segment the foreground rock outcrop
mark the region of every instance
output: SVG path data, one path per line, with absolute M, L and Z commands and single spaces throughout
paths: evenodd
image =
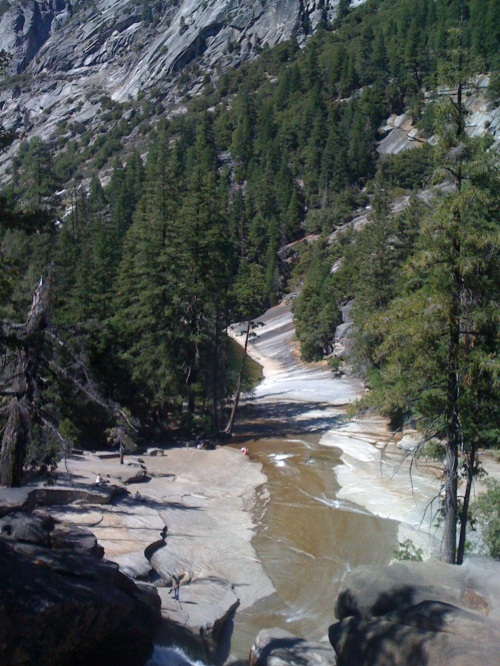
M 164 587 L 158 589 L 161 600 L 163 618 L 167 621 L 165 626 L 169 636 L 160 635 L 160 643 L 171 644 L 186 646 L 192 654 L 211 661 L 216 658 L 220 635 L 225 624 L 234 614 L 239 602 L 232 585 L 226 580 L 222 578 L 211 576 L 190 581 L 185 585 L 181 585 L 180 592 L 180 603 L 174 600 L 171 588 Z
M 120 465 L 119 457 L 110 452 L 74 454 L 60 464 L 53 476 L 53 485 L 0 490 L 0 532 L 10 544 L 41 547 L 50 556 L 60 554 L 64 565 L 66 556 L 77 553 L 96 559 L 104 555 L 119 566 L 120 580 L 142 595 L 150 593 L 162 622 L 155 643 L 165 646 L 182 645 L 185 651 L 208 662 L 214 661 L 227 623 L 237 610 L 248 608 L 259 598 L 272 594 L 275 590 L 252 549 L 253 522 L 251 512 L 255 502 L 256 490 L 265 480 L 260 467 L 236 450 L 225 447 L 210 451 L 181 447 L 152 450 L 146 459 L 127 455 L 125 465 Z M 174 601 L 171 584 L 173 574 L 181 579 L 180 602 Z M 71 606 L 67 631 L 72 633 L 74 621 L 85 630 L 85 617 L 81 623 Z M 118 614 L 118 625 L 109 628 L 119 636 L 123 625 L 127 631 L 127 620 L 121 621 Z M 107 481 L 105 487 L 94 486 L 97 473 Z M 135 589 L 129 578 L 147 583 L 143 589 L 139 583 Z M 119 661 L 109 659 L 108 664 L 127 664 L 119 654 Z M 35 663 L 61 663 L 50 654 L 52 661 Z M 100 663 L 79 661 L 67 663 Z M 126 647 L 133 656 L 135 651 Z
M 97 666 L 102 665 L 139 666 L 146 663 L 153 650 L 153 641 L 160 624 L 160 600 L 155 589 L 148 585 L 137 585 L 119 571 L 116 564 L 101 559 L 103 553 L 92 534 L 83 528 L 63 526 L 45 512 L 31 515 L 12 514 L 2 519 L 0 545 L 0 660 L 2 666 L 31 664 L 57 666 L 76 664 Z
M 335 654 L 327 643 L 313 642 L 307 641 L 279 628 L 261 630 L 256 638 L 250 652 L 250 666 L 285 666 L 293 664 L 295 666 L 335 666 L 336 662 Z
M 336 652 L 339 666 L 351 666 L 358 663 L 367 666 L 486 666 L 500 664 L 500 625 L 490 615 L 495 616 L 498 600 L 487 593 L 478 567 L 459 567 L 437 563 L 419 563 L 407 562 L 385 567 L 361 567 L 353 571 L 343 583 L 336 605 L 336 616 L 340 621 L 329 628 L 330 641 Z M 494 575 L 500 576 L 500 562 Z
M 412 607 L 394 611 L 381 617 L 367 620 L 351 617 L 329 628 L 329 638 L 337 654 L 339 666 L 350 666 L 357 664 L 372 666 L 488 666 L 500 663 L 500 630 L 496 624 L 478 615 L 445 603 L 434 601 L 425 601 Z
M 127 493 L 126 488 L 115 485 L 108 485 L 99 487 L 90 484 L 85 487 L 65 487 L 61 486 L 53 487 L 42 487 L 0 488 L 0 516 L 6 515 L 14 511 L 21 511 L 30 512 L 39 507 L 68 505 L 76 502 L 99 505 L 109 504 L 114 498 Z

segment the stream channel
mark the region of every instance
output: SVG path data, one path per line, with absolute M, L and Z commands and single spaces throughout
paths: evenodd
M 286 306 L 270 310 L 262 319 L 263 325 L 251 346 L 251 355 L 264 366 L 264 379 L 240 409 L 233 439 L 234 446 L 248 448 L 250 460 L 261 463 L 268 482 L 258 490 L 254 513 L 256 529 L 252 544 L 276 592 L 235 615 L 230 641 L 224 650 L 245 661 L 253 640 L 262 628 L 280 627 L 308 640 L 323 640 L 331 623 L 335 622 L 334 605 L 342 579 L 351 569 L 362 564 L 387 564 L 392 558 L 398 542 L 398 522 L 380 518 L 355 503 L 336 497 L 340 488 L 335 469 L 344 464 L 340 458 L 341 449 L 321 444 L 322 437 L 340 422 L 346 403 L 359 395 L 360 388 L 355 383 L 334 378 L 329 370 L 318 366 L 306 366 L 297 360 L 292 342 L 294 332 L 290 308 Z

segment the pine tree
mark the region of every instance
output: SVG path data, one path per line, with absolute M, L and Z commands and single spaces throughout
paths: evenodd
M 457 30 L 450 38 L 456 42 L 451 61 L 444 78 L 457 92 L 443 105 L 438 131 L 440 138 L 437 153 L 438 165 L 451 179 L 454 190 L 441 196 L 432 213 L 423 218 L 414 256 L 408 261 L 401 286 L 405 294 L 393 301 L 387 311 L 379 314 L 373 323 L 383 340 L 378 352 L 378 361 L 383 364 L 381 390 L 373 391 L 387 411 L 408 416 L 430 436 L 441 438 L 446 442 L 443 560 L 450 563 L 462 563 L 465 544 L 465 529 L 472 476 L 477 467 L 476 452 L 479 445 L 487 445 L 496 435 L 496 417 L 499 394 L 497 349 L 500 320 L 500 273 L 500 249 L 497 213 L 500 204 L 498 174 L 486 140 L 470 139 L 466 133 L 466 111 L 463 97 L 469 66 L 460 41 L 462 32 Z M 457 548 L 459 457 L 461 453 L 467 479 L 460 540 Z

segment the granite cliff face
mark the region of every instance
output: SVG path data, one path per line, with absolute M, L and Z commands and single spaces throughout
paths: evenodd
M 241 61 L 254 58 L 265 44 L 272 46 L 295 35 L 300 44 L 317 25 L 323 15 L 331 20 L 337 10 L 338 0 L 242 0 L 75 0 L 50 0 L 38 1 L 4 0 L 0 10 L 0 47 L 12 55 L 10 67 L 11 81 L 0 94 L 0 103 L 6 127 L 18 127 L 27 135 L 38 135 L 46 139 L 54 136 L 57 126 L 66 121 L 87 122 L 99 112 L 98 100 L 105 94 L 117 102 L 125 102 L 155 88 L 166 97 L 167 107 L 176 104 L 186 92 L 196 93 L 207 78 Z

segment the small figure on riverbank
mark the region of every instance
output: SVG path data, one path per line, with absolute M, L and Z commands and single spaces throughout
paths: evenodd
M 142 501 L 142 496 L 139 491 L 135 491 L 137 492 L 134 495 L 134 500 L 138 501 Z
M 105 485 L 105 481 L 101 475 L 99 473 L 96 478 L 95 485 L 99 487 L 101 487 Z
M 248 455 L 248 451 L 247 447 L 243 447 L 242 446 L 241 451 L 245 456 Z
M 180 584 L 179 579 L 174 574 L 172 577 L 172 587 L 174 594 L 174 599 L 175 601 L 179 601 L 179 590 Z

